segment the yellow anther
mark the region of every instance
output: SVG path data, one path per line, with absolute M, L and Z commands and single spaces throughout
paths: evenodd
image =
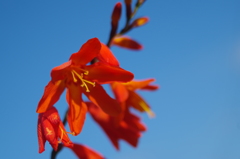
M 84 75 L 88 75 L 88 73 L 90 72 L 86 71 L 85 70 Z

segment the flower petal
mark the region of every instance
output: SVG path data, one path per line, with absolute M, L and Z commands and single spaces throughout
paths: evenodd
M 137 130 L 140 131 L 145 131 L 147 130 L 146 126 L 142 123 L 140 121 L 141 119 L 137 116 L 133 114 L 128 111 L 127 110 L 124 117 L 124 121 L 130 125 L 131 125 L 132 128 Z
M 124 85 L 125 85 L 127 89 L 134 91 L 134 90 L 141 89 L 147 86 L 152 82 L 156 80 L 154 79 L 149 79 L 145 80 L 138 80 L 140 81 L 134 80 L 127 83 L 124 83 Z
M 78 135 L 81 131 L 84 123 L 87 110 L 87 106 L 86 105 L 82 100 L 82 91 L 80 86 L 76 86 L 75 84 L 71 84 L 67 86 L 68 90 L 67 91 L 67 99 L 69 106 L 69 110 L 68 115 L 67 117 L 70 129 L 74 134 L 74 135 Z
M 114 123 L 112 119 L 115 117 L 112 117 L 103 112 L 100 108 L 96 106 L 92 103 L 87 103 L 89 110 L 90 115 L 92 116 L 94 120 L 98 123 L 107 135 L 114 146 L 118 151 L 119 147 L 119 141 L 120 139 L 124 140 L 130 144 L 131 145 L 135 147 L 137 146 L 138 141 L 141 136 L 141 130 L 140 130 L 132 125 L 130 124 L 135 124 L 135 122 L 128 122 L 124 120 L 120 122 L 119 126 L 117 127 L 114 126 L 115 123 Z M 128 119 L 128 121 L 130 120 L 132 119 Z M 138 121 L 139 123 L 140 125 L 140 121 Z
M 99 124 L 99 125 L 104 131 L 107 135 L 114 146 L 118 151 L 119 149 L 119 145 L 118 141 L 120 138 L 120 133 L 117 128 L 112 125 L 111 123 L 110 116 L 102 111 L 99 107 L 92 103 L 88 102 L 87 104 L 89 112 L 92 117 L 95 121 L 95 122 Z
M 121 37 L 116 37 L 113 39 L 111 44 L 114 45 L 125 48 L 135 50 L 140 50 L 144 47 L 143 46 L 134 40 L 128 37 L 124 36 L 119 36 Z
M 55 104 L 59 99 L 61 95 L 65 88 L 65 84 L 61 81 L 58 81 L 54 83 L 51 80 L 45 88 L 44 93 L 41 99 L 38 104 L 38 106 L 36 112 L 38 113 L 42 113 L 44 112 Z
M 102 62 L 104 62 L 110 65 L 115 66 L 119 66 L 119 62 L 118 61 L 111 51 L 105 44 L 101 43 L 101 47 L 100 54 L 98 56 L 98 60 Z
M 64 80 L 66 78 L 68 69 L 69 69 L 72 64 L 72 63 L 71 59 L 70 61 L 63 63 L 63 64 L 53 68 L 51 72 L 51 77 L 53 82 L 55 82 L 59 80 Z
M 43 153 L 41 152 L 45 151 L 45 146 L 46 138 L 44 137 L 42 128 L 41 124 L 42 114 L 39 114 L 38 119 L 37 132 L 38 138 L 39 152 L 39 153 Z
M 50 122 L 47 118 L 43 117 L 41 122 L 42 126 L 43 133 L 46 139 L 50 144 L 55 151 L 57 151 L 58 145 L 58 137 L 55 130 L 56 130 L 54 126 Z
M 121 113 L 121 107 L 117 101 L 109 96 L 103 88 L 102 86 L 96 83 L 94 88 L 92 85 L 89 85 L 89 88 L 90 92 L 84 92 L 84 93 L 88 98 L 91 101 L 96 105 L 100 107 L 106 113 L 110 115 L 115 116 Z
M 151 110 L 150 106 L 136 93 L 132 91 L 129 91 L 129 97 L 127 101 L 128 105 L 132 106 L 133 107 L 139 111 L 142 112 L 147 112 L 149 116 L 150 117 L 154 117 L 155 115 Z
M 111 87 L 115 96 L 116 99 L 120 102 L 125 102 L 127 100 L 128 96 L 128 91 L 125 86 L 121 83 L 117 82 L 113 82 L 111 85 Z
M 80 159 L 104 159 L 104 157 L 102 155 L 86 146 L 78 144 L 75 143 L 71 149 L 78 157 Z
M 84 65 L 88 63 L 96 57 L 97 57 L 100 52 L 101 46 L 101 45 L 100 41 L 96 38 L 93 38 L 89 40 L 84 44 L 82 46 L 78 52 L 72 54 L 70 58 L 70 60 L 72 60 L 74 65 Z
M 145 90 L 153 91 L 159 89 L 159 86 L 157 85 L 148 85 L 146 86 L 140 89 Z
M 83 78 L 86 78 L 88 80 L 98 82 L 102 84 L 104 84 L 114 82 L 127 82 L 132 80 L 134 76 L 132 73 L 121 68 L 117 67 L 115 67 L 98 62 L 92 65 L 86 66 L 84 69 L 88 71 L 90 73 Z

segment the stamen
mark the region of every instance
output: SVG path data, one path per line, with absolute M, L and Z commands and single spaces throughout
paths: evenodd
M 79 68 L 78 69 L 82 71 L 83 71 L 84 76 L 85 75 L 88 75 L 89 71 Z
M 81 80 L 82 84 L 79 86 L 84 87 L 86 88 L 86 92 L 90 92 L 90 91 L 86 83 L 91 84 L 94 88 L 95 86 L 95 82 L 93 82 L 83 79 L 83 74 L 86 75 L 88 75 L 89 72 L 85 70 L 82 70 L 85 72 L 80 75 L 74 70 L 71 71 L 73 78 L 73 79 L 76 84 L 77 80 L 76 77 L 74 76 L 76 76 Z
M 90 72 L 86 71 L 85 70 L 84 75 L 88 75 L 88 73 Z
M 67 132 L 68 134 L 72 134 L 70 135 L 76 136 L 75 132 Z
M 61 143 L 63 138 L 64 131 L 60 125 L 59 127 L 61 131 L 61 133 L 60 140 L 57 142 Z

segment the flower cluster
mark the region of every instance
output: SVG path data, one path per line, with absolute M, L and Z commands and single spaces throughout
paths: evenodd
M 144 131 L 146 131 L 146 127 L 141 121 L 139 117 L 130 110 L 134 109 L 141 112 L 146 112 L 151 117 L 155 116 L 150 107 L 142 97 L 137 92 L 137 90 L 148 90 L 152 91 L 158 89 L 158 86 L 151 84 L 155 79 L 139 80 L 134 80 L 134 74 L 120 67 L 120 64 L 109 48 L 114 45 L 130 49 L 138 50 L 142 49 L 142 45 L 129 37 L 123 36 L 129 31 L 134 28 L 142 25 L 148 22 L 148 18 L 144 17 L 132 20 L 139 7 L 143 4 L 144 0 L 138 0 L 133 11 L 131 7 L 131 0 L 125 0 L 127 22 L 125 26 L 118 34 L 117 32 L 119 19 L 120 19 L 122 5 L 120 2 L 115 5 L 112 15 L 111 29 L 108 43 L 105 45 L 96 38 L 92 38 L 82 45 L 78 52 L 71 54 L 70 58 L 64 63 L 56 67 L 51 70 L 51 79 L 44 89 L 43 95 L 38 104 L 36 112 L 39 113 L 37 130 L 38 134 L 39 150 L 40 154 L 44 151 L 45 142 L 48 141 L 56 153 L 62 147 L 70 148 L 80 159 L 100 159 L 104 158 L 102 155 L 81 144 L 73 143 L 68 136 L 70 134 L 75 136 L 81 133 L 87 113 L 89 113 L 93 119 L 104 131 L 116 149 L 119 149 L 119 139 L 124 140 L 131 145 L 136 147 L 139 139 Z M 63 121 L 61 120 L 55 105 L 66 89 L 66 100 L 68 104 L 68 110 Z M 104 89 L 103 84 L 109 84 L 114 95 L 113 99 Z M 67 121 L 71 132 L 66 131 L 65 126 Z M 82 95 L 86 96 L 88 100 L 83 100 Z

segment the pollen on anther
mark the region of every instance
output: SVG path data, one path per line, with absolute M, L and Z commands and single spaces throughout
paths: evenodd
M 84 75 L 88 75 L 89 73 L 90 72 L 86 71 L 85 70 Z

